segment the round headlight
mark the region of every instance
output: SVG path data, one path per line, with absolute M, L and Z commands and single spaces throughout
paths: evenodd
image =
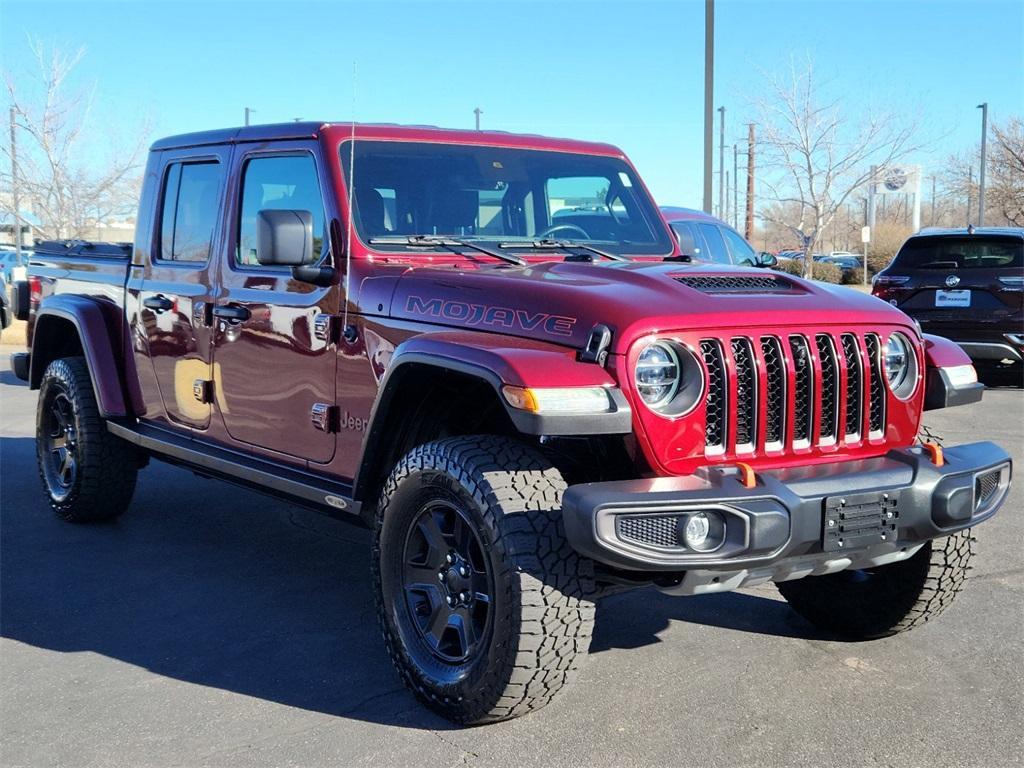
M 913 348 L 907 338 L 899 333 L 894 333 L 889 336 L 883 350 L 883 366 L 890 390 L 900 399 L 906 399 L 911 395 L 916 387 L 917 371 L 917 363 Z
M 671 401 L 678 388 L 681 374 L 678 355 L 669 345 L 661 342 L 655 342 L 642 350 L 638 358 L 635 371 L 635 383 L 640 396 L 647 405 L 653 408 Z
M 642 400 L 649 408 L 666 417 L 675 418 L 690 412 L 698 403 L 704 392 L 704 379 L 703 370 L 694 353 L 684 345 L 672 340 L 658 340 L 645 345 L 638 356 L 634 373 L 635 387 Z

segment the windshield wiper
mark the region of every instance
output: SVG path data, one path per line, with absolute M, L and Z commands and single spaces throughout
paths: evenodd
M 582 250 L 609 260 L 625 262 L 632 261 L 628 257 L 604 251 L 589 245 L 575 241 L 565 240 L 541 239 L 542 240 L 504 242 L 499 244 L 499 248 L 527 248 L 537 250 L 559 250 L 570 251 L 574 249 L 578 251 Z
M 471 241 L 444 236 L 424 235 L 410 235 L 402 237 L 381 237 L 371 238 L 368 242 L 372 244 L 398 244 L 416 247 L 444 247 L 452 249 L 456 247 L 467 248 L 515 265 L 523 266 L 527 264 L 526 260 L 514 255 L 492 250 L 479 245 Z

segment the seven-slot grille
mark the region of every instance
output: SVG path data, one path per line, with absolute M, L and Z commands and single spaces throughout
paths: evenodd
M 707 377 L 705 440 L 707 454 L 768 452 L 861 441 L 866 427 L 870 438 L 884 436 L 887 398 L 880 355 L 881 341 L 876 333 L 857 334 L 846 332 L 751 337 L 739 336 L 726 339 L 701 339 L 699 346 Z

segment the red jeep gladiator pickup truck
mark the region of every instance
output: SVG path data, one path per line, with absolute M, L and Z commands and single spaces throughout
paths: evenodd
M 676 595 L 705 594 L 773 580 L 796 611 L 818 626 L 847 637 L 872 638 L 908 629 L 938 614 L 962 587 L 972 546 L 969 528 L 994 514 L 1007 495 L 1012 465 L 1006 452 L 988 441 L 944 448 L 917 439 L 923 410 L 980 400 L 971 361 L 951 342 L 922 334 L 906 314 L 873 297 L 756 268 L 688 262 L 630 162 L 614 146 L 510 134 L 374 125 L 295 123 L 206 132 L 160 140 L 150 149 L 134 244 L 46 243 L 36 248 L 27 283 L 16 289 L 17 313 L 29 320 L 30 352 L 12 360 L 17 373 L 39 391 L 37 445 L 43 488 L 56 514 L 75 523 L 113 518 L 127 509 L 139 470 L 150 456 L 367 524 L 373 528 L 372 581 L 386 648 L 405 683 L 429 706 L 459 723 L 485 722 L 517 716 L 545 705 L 573 675 L 589 648 L 596 597 L 609 590 L 652 585 Z

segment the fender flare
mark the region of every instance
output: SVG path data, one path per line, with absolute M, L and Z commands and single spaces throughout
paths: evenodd
M 397 347 L 380 381 L 362 448 L 362 459 L 355 483 L 357 498 L 364 484 L 363 479 L 373 474 L 372 464 L 380 441 L 388 439 L 381 426 L 405 375 L 416 368 L 429 368 L 472 376 L 491 386 L 516 430 L 522 434 L 559 436 L 624 435 L 632 432 L 632 413 L 626 398 L 611 375 L 600 365 L 576 361 L 577 350 L 536 341 L 478 332 L 439 331 L 414 336 Z M 603 413 L 565 414 L 540 414 L 516 409 L 507 402 L 501 391 L 504 385 L 523 387 L 573 387 L 600 386 L 608 389 L 611 402 L 610 411 Z
M 923 334 L 925 357 L 925 388 L 924 411 L 933 410 L 978 402 L 982 399 L 984 385 L 976 380 L 972 381 L 954 381 L 948 370 L 968 366 L 974 368 L 971 359 L 961 347 L 951 340 L 931 334 Z
M 100 415 L 106 418 L 125 417 L 128 413 L 120 372 L 120 368 L 111 338 L 111 332 L 100 303 L 86 297 L 64 294 L 45 298 L 37 311 L 33 333 L 29 372 L 29 384 L 31 389 L 38 389 L 45 371 L 45 356 L 37 353 L 44 351 L 40 347 L 50 343 L 48 328 L 54 318 L 71 323 L 76 329 L 91 378 Z

